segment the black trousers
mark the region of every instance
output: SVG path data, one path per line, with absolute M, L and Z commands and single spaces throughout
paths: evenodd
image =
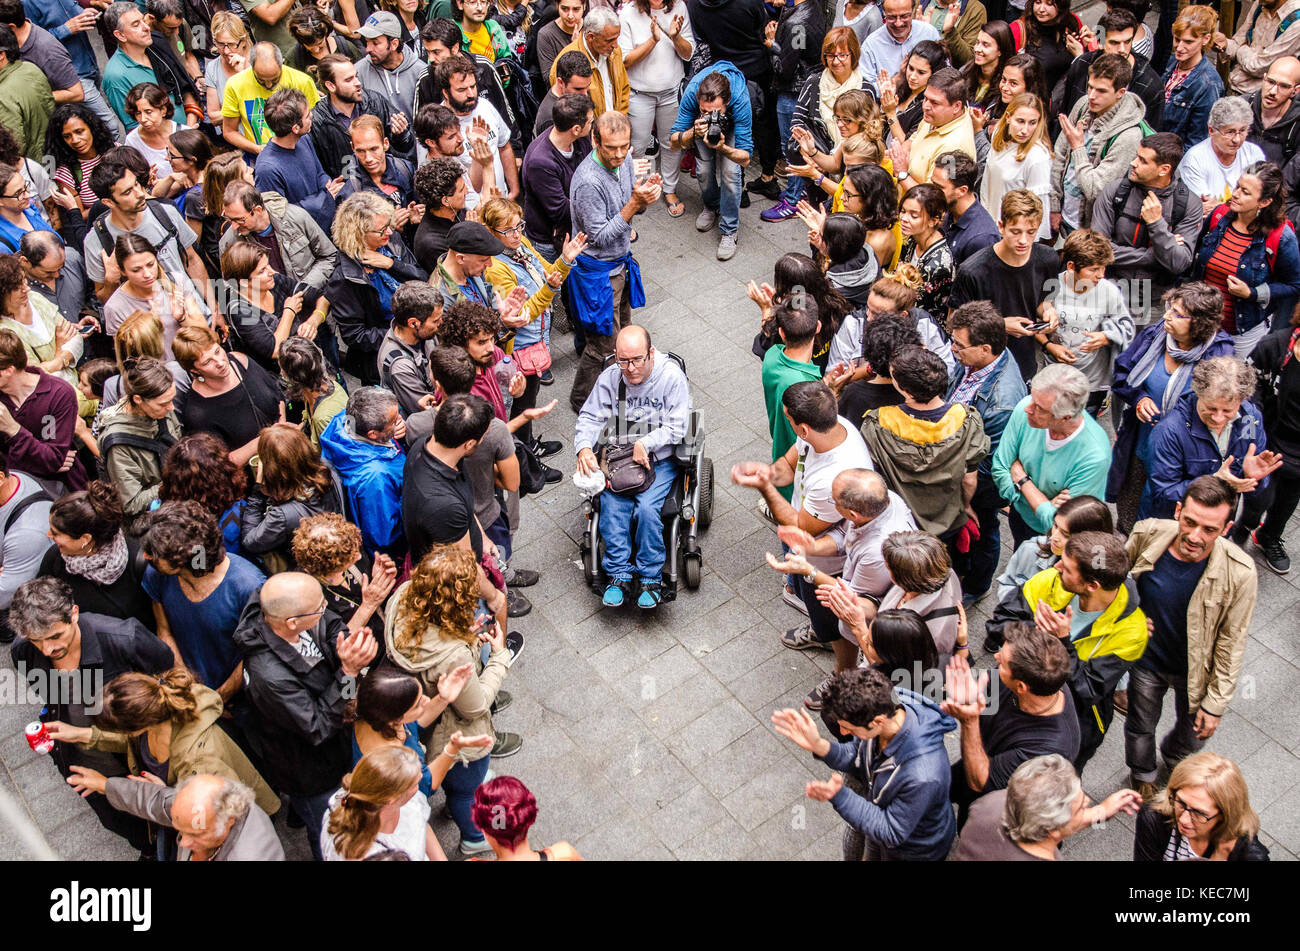
M 1240 524 L 1253 530 L 1260 526 L 1261 516 L 1265 517 L 1263 526 L 1259 531 L 1259 542 L 1280 541 L 1289 520 L 1300 504 L 1300 475 L 1288 474 L 1284 469 L 1280 469 L 1270 477 L 1269 485 L 1264 489 L 1249 493 L 1245 497 Z

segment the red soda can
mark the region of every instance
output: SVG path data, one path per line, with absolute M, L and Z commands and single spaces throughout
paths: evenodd
M 25 734 L 31 749 L 41 754 L 49 754 L 52 750 L 55 742 L 49 733 L 45 723 L 37 721 L 28 724 L 25 729 Z

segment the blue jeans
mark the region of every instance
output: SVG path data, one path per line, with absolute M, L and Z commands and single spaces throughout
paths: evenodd
M 670 460 L 655 462 L 655 478 L 651 486 L 635 497 L 624 497 L 608 491 L 602 493 L 599 527 L 605 546 L 603 568 L 610 579 L 630 579 L 633 574 L 631 542 L 635 515 L 636 562 L 635 569 L 643 583 L 661 583 L 666 554 L 663 538 L 661 510 L 676 475 L 676 464 Z
M 786 148 L 790 140 L 793 118 L 797 103 L 797 99 L 793 94 L 779 93 L 776 100 L 776 108 L 778 128 L 782 149 Z M 805 179 L 799 176 L 789 175 L 783 199 L 795 205 L 803 196 L 805 189 Z
M 509 519 L 504 500 L 502 500 L 499 514 L 497 519 L 482 529 L 488 537 L 497 547 L 501 555 L 502 566 L 508 564 L 512 552 L 511 537 L 509 526 Z
M 697 179 L 700 185 L 702 201 L 706 209 L 720 212 L 720 234 L 733 236 L 738 230 L 740 203 L 743 186 L 743 169 L 703 143 L 697 143 L 696 149 L 697 161 Z M 734 138 L 728 135 L 727 144 L 734 148 Z
M 323 829 L 324 819 L 333 789 L 319 794 L 289 794 L 290 807 L 306 825 L 309 843 L 314 860 L 322 861 L 320 841 Z
M 462 841 L 481 842 L 484 836 L 473 821 L 471 814 L 475 791 L 485 780 L 490 764 L 491 756 L 484 756 L 470 763 L 457 762 L 447 773 L 441 785 L 447 800 L 448 808 L 461 834 Z

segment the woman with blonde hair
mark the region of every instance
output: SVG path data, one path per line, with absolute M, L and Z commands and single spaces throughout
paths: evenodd
M 385 638 L 390 661 L 419 679 L 425 694 L 435 695 L 440 677 L 469 662 L 474 670 L 458 697 L 447 708 L 435 724 L 428 749 L 442 749 L 453 734 L 493 737 L 498 757 L 518 751 L 523 741 L 517 734 L 495 732 L 491 711 L 512 660 L 502 629 L 489 618 L 475 618 L 478 602 L 478 563 L 471 550 L 441 544 L 432 548 L 389 602 L 385 620 Z M 459 762 L 448 772 L 443 782 L 449 810 L 461 833 L 461 851 L 467 855 L 486 853 L 491 849 L 470 816 L 474 791 L 484 781 L 490 761 L 488 748 L 464 749 Z M 486 657 L 480 643 L 486 643 Z
M 209 31 L 213 50 L 218 54 L 208 60 L 204 68 L 204 78 L 206 86 L 206 107 L 209 122 L 220 128 L 222 123 L 222 107 L 226 83 L 231 77 L 247 68 L 251 44 L 249 33 L 244 23 L 238 15 L 227 10 L 220 10 L 213 15 Z M 209 202 L 209 207 L 221 208 L 220 202 L 214 205 Z M 237 151 L 235 157 L 242 159 Z
M 321 856 L 327 861 L 354 861 L 392 848 L 403 852 L 413 861 L 437 860 L 444 857 L 428 822 L 430 811 L 428 799 L 419 792 L 421 767 L 418 756 L 408 748 L 387 746 L 376 749 L 362 757 L 351 772 L 344 777 L 340 788 L 330 798 L 320 837 Z
M 380 382 L 377 360 L 380 345 L 392 322 L 391 296 L 404 281 L 426 281 L 429 276 L 418 265 L 415 258 L 395 230 L 393 204 L 372 191 L 363 191 L 352 195 L 339 204 L 331 230 L 332 239 L 339 252 L 335 269 L 322 293 L 330 303 L 339 335 L 349 350 L 342 367 L 359 378 L 363 386 L 376 385 Z
M 252 168 L 242 158 L 243 153 L 237 150 L 212 157 L 205 169 L 202 184 L 202 195 L 204 208 L 215 210 L 220 220 L 220 227 L 226 227 L 225 219 L 220 219 L 221 210 L 225 207 L 224 197 L 227 186 L 233 182 L 243 180 L 252 186 L 253 182 Z
M 1002 197 L 1011 190 L 1025 189 L 1039 196 L 1045 208 L 1050 207 L 1052 154 L 1049 145 L 1048 122 L 1043 103 L 1035 94 L 1023 93 L 1013 98 L 997 122 L 990 139 L 990 148 L 980 189 L 980 202 L 996 221 L 1000 214 Z M 1051 240 L 1050 216 L 1044 215 L 1038 234 L 1039 240 Z
M 880 278 L 872 284 L 868 294 L 866 307 L 846 316 L 831 344 L 828 365 L 833 368 L 839 363 L 851 368 L 854 359 L 862 354 L 865 325 L 886 314 L 901 314 L 920 337 L 922 345 L 939 355 L 951 373 L 955 366 L 950 344 L 929 312 L 917 305 L 925 277 L 915 265 L 904 262 L 891 274 Z M 867 366 L 861 364 L 847 377 L 827 380 L 834 387 L 841 387 L 853 380 L 868 379 L 871 375 Z
M 213 774 L 241 782 L 254 792 L 258 806 L 270 816 L 280 808 L 280 800 L 240 749 L 219 724 L 224 707 L 218 692 L 199 683 L 188 669 L 178 666 L 158 676 L 135 672 L 118 675 L 103 688 L 102 711 L 94 717 L 94 727 L 79 727 L 56 721 L 47 724 L 52 738 L 109 753 L 125 754 L 130 775 L 150 774 L 170 787 L 197 774 Z M 75 767 L 67 782 L 84 795 L 104 792 L 105 776 L 89 768 Z
M 249 491 L 241 517 L 240 550 L 246 556 L 259 557 L 268 574 L 293 568 L 291 544 L 294 533 L 303 519 L 326 512 L 342 512 L 342 505 L 332 477 L 305 433 L 295 427 L 271 425 L 260 432 L 253 469 L 254 482 Z
M 1207 137 L 1210 109 L 1224 94 L 1223 82 L 1211 58 L 1205 55 L 1214 42 L 1219 20 L 1218 14 L 1210 6 L 1195 4 L 1184 7 L 1172 26 L 1173 47 L 1164 75 L 1165 103 L 1159 130 L 1178 134 L 1187 150 Z
M 1213 861 L 1269 861 L 1269 850 L 1258 840 L 1259 818 L 1250 805 L 1248 788 L 1239 768 L 1233 761 L 1214 752 L 1202 751 L 1180 761 L 1173 769 L 1166 787 L 1150 802 L 1143 803 L 1136 820 L 1134 861 L 1175 861 L 1203 859 Z

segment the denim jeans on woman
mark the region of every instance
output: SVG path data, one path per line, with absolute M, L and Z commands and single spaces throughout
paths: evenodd
M 449 811 L 461 834 L 463 842 L 482 842 L 483 834 L 472 820 L 472 809 L 475 791 L 485 780 L 490 764 L 491 757 L 487 755 L 469 763 L 458 762 L 446 773 L 441 787 L 445 794 Z
M 744 179 L 744 169 L 701 141 L 696 143 L 697 167 L 697 177 L 701 190 L 701 196 L 705 208 L 720 213 L 720 234 L 733 235 L 738 231 L 740 203 Z M 728 146 L 734 148 L 734 137 L 728 136 L 726 142 Z
M 777 95 L 776 108 L 779 137 L 783 148 L 790 142 L 793 119 L 798 99 L 794 94 L 781 93 Z M 791 174 L 787 180 L 787 185 L 783 197 L 788 203 L 795 204 L 803 197 L 805 190 L 805 178 Z
M 663 194 L 676 194 L 682 152 L 668 146 L 669 132 L 677 118 L 680 103 L 678 87 L 674 87 L 668 90 L 655 92 L 632 89 L 627 113 L 632 125 L 632 148 L 635 159 L 644 157 L 650 143 L 652 128 L 660 139 L 659 160 L 659 173 L 663 176 Z

